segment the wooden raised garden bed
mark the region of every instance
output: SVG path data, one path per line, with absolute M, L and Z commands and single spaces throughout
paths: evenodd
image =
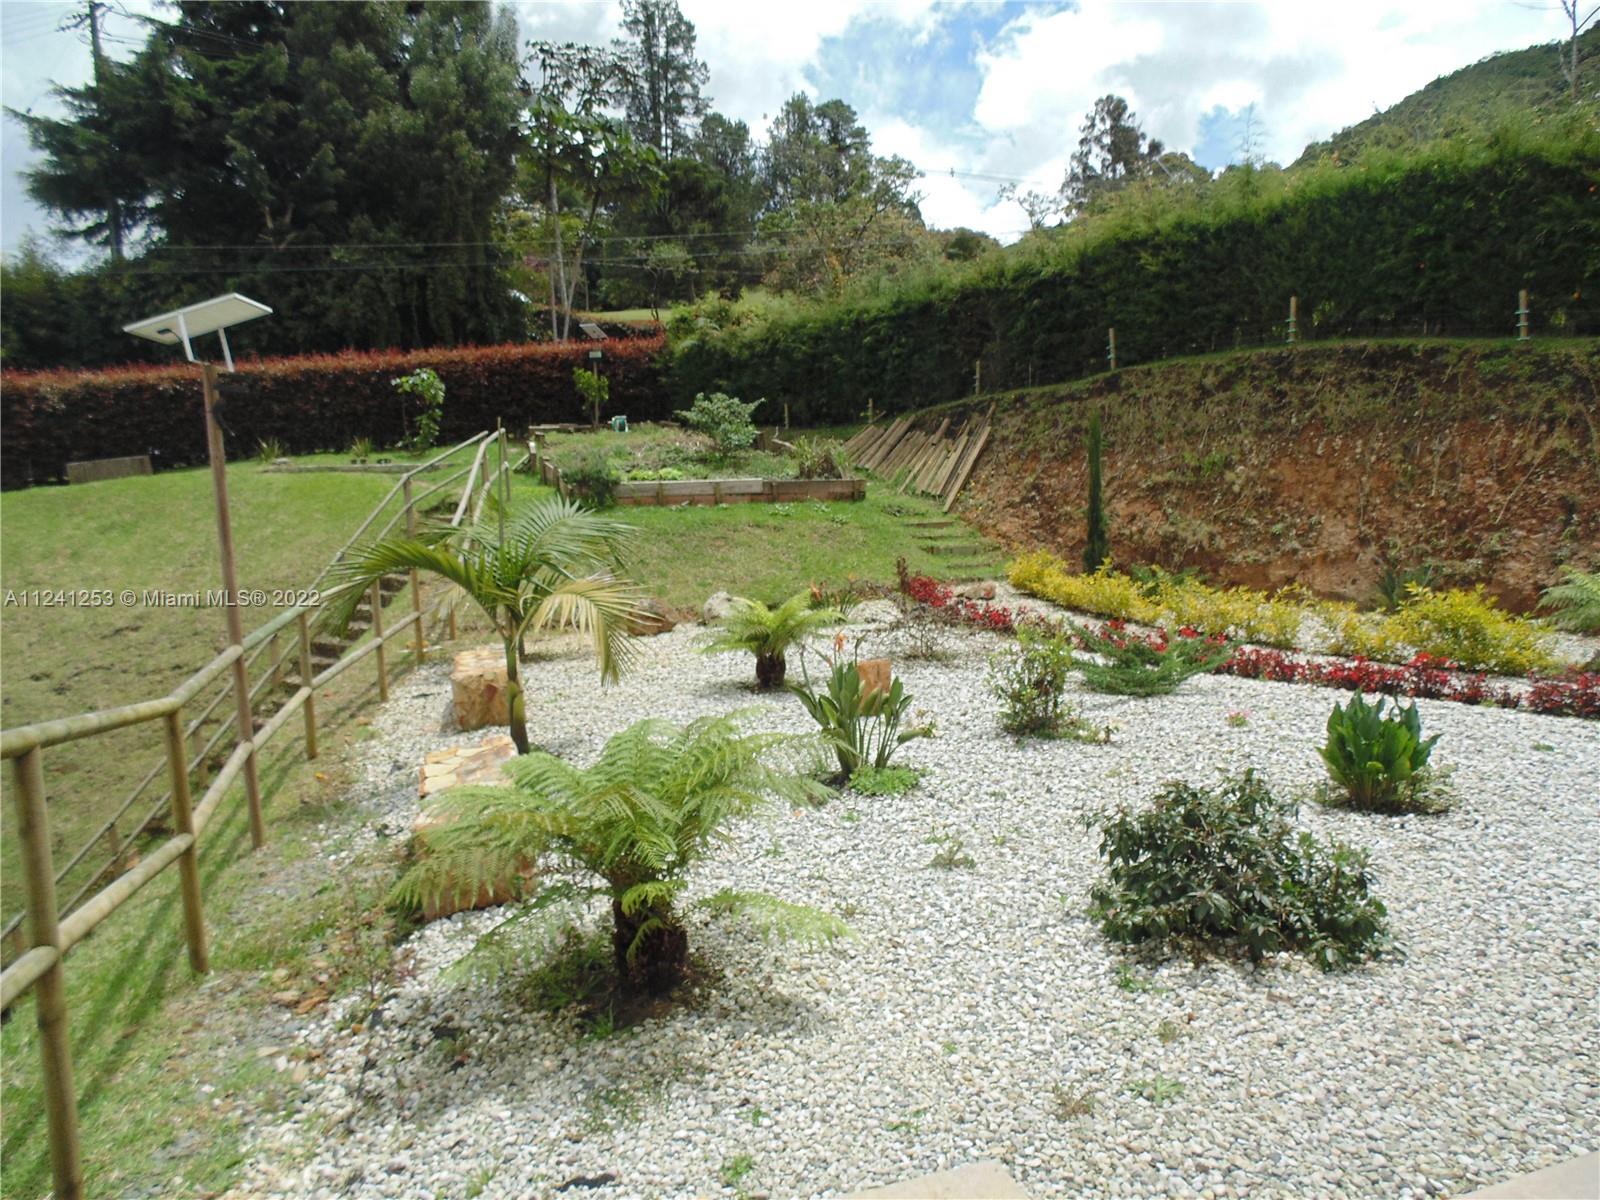
M 614 499 L 618 506 L 680 505 L 685 504 L 708 505 L 759 502 L 775 503 L 803 501 L 857 501 L 865 498 L 866 484 L 865 479 L 782 479 L 740 478 L 661 481 L 620 482 L 615 486 Z M 543 482 L 567 494 L 560 470 L 548 459 L 540 459 L 538 468 Z

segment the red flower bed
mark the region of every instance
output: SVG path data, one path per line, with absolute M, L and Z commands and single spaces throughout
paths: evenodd
M 1531 688 L 1524 691 L 1491 682 L 1485 674 L 1466 672 L 1449 660 L 1420 653 L 1403 666 L 1360 659 L 1302 660 L 1278 650 L 1239 646 L 1215 672 L 1245 678 L 1297 683 L 1376 693 L 1518 708 L 1545 714 L 1600 718 L 1600 673 L 1573 671 L 1557 676 L 1530 675 Z M 1016 614 L 1008 607 L 956 597 L 952 588 L 928 577 L 902 572 L 901 584 L 904 594 L 961 623 L 1003 634 L 1038 618 Z M 1164 652 L 1170 643 L 1164 629 L 1145 636 L 1129 632 L 1125 621 L 1114 619 L 1101 624 L 1097 635 L 1121 647 L 1139 637 L 1158 652 Z M 1198 630 L 1186 625 L 1175 632 L 1177 637 L 1187 639 L 1201 636 Z M 1214 635 L 1206 640 L 1221 645 L 1227 639 Z

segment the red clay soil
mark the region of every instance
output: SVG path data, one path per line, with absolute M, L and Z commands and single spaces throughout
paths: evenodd
M 992 440 L 961 498 L 962 515 L 1015 551 L 1046 546 L 1076 564 L 1083 551 L 1087 484 L 1083 434 L 1091 406 L 1100 405 L 1105 431 L 1104 481 L 1115 562 L 1200 568 L 1211 581 L 1271 589 L 1297 582 L 1324 596 L 1369 601 L 1384 570 L 1434 565 L 1440 583 L 1484 583 L 1506 606 L 1527 611 L 1565 562 L 1593 570 L 1600 561 L 1600 343 L 1577 340 L 1528 346 L 1395 343 L 1352 344 L 1233 355 L 1154 366 L 1000 399 Z

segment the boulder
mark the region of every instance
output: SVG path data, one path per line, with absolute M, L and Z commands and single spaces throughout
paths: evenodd
M 964 599 L 989 601 L 994 599 L 996 594 L 995 584 L 991 582 L 975 582 L 955 587 L 954 596 Z
M 878 693 L 888 693 L 892 683 L 891 660 L 887 659 L 860 660 L 857 664 L 857 671 L 862 683 L 862 698 Z
M 708 598 L 702 608 L 702 619 L 707 624 L 712 624 L 724 620 L 734 612 L 736 607 L 735 597 L 725 591 L 719 591 Z
M 663 602 L 657 599 L 651 598 L 640 602 L 629 622 L 629 632 L 634 636 L 653 636 L 669 632 L 676 626 L 677 620 L 672 610 Z
M 503 727 L 509 724 L 508 688 L 504 647 L 495 645 L 461 651 L 455 656 L 451 677 L 451 686 L 457 727 L 464 731 L 497 726 Z
M 419 795 L 426 797 L 457 786 L 503 784 L 508 782 L 500 768 L 516 754 L 511 737 L 497 733 L 476 744 L 426 753 L 420 772 Z M 504 904 L 528 894 L 537 875 L 532 859 L 519 860 L 508 877 L 473 889 L 447 877 L 439 894 L 423 897 L 422 916 L 427 922 L 459 912 Z M 436 816 L 424 812 L 413 824 L 414 852 L 420 858 L 428 853 L 428 833 L 441 823 Z

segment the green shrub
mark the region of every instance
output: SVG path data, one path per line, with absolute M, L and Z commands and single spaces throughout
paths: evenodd
M 573 370 L 573 381 L 585 404 L 589 407 L 592 425 L 598 429 L 600 411 L 609 401 L 610 382 L 603 376 L 593 371 L 580 367 Z
M 1017 643 L 992 656 L 989 666 L 989 689 L 1001 701 L 1000 725 L 1012 735 L 1096 741 L 1109 740 L 1109 730 L 1089 724 L 1063 695 L 1068 677 L 1074 666 L 1072 638 L 1058 631 L 1041 631 L 1024 625 L 1018 629 Z
M 1324 970 L 1347 966 L 1382 952 L 1390 946 L 1385 905 L 1371 893 L 1367 853 L 1336 841 L 1325 843 L 1293 827 L 1294 805 L 1275 798 L 1261 780 L 1249 771 L 1210 791 L 1177 781 L 1165 787 L 1144 811 L 1121 810 L 1102 821 L 1100 851 L 1108 866 L 1107 877 L 1092 887 L 1089 913 L 1111 940 L 1132 943 L 1238 944 L 1256 961 L 1276 951 L 1302 951 Z
M 1216 644 L 1201 638 L 1176 638 L 1159 651 L 1137 635 L 1114 639 L 1099 636 L 1082 627 L 1070 626 L 1087 650 L 1106 659 L 1105 663 L 1082 661 L 1077 664 L 1087 686 L 1096 692 L 1143 697 L 1169 694 L 1190 677 L 1213 670 L 1232 655 L 1232 647 L 1226 643 Z
M 892 680 L 889 689 L 865 693 L 856 664 L 841 662 L 834 664 L 825 690 L 818 692 L 805 685 L 788 685 L 820 728 L 824 742 L 835 754 L 839 768 L 836 780 L 849 780 L 861 767 L 886 768 L 899 747 L 909 741 L 933 735 L 931 725 L 901 728 L 911 701 L 899 677 Z
M 371 439 L 366 437 L 357 437 L 349 444 L 348 453 L 353 463 L 366 463 L 374 454 L 374 445 Z
M 1415 588 L 1397 613 L 1384 623 L 1394 641 L 1401 642 L 1418 652 L 1454 661 L 1466 669 L 1511 674 L 1520 674 L 1554 667 L 1557 662 L 1546 646 L 1546 636 L 1533 623 L 1503 612 L 1479 585 L 1470 591 L 1458 590 L 1439 592 Z
M 895 766 L 876 768 L 868 766 L 859 768 L 849 777 L 849 788 L 862 796 L 879 796 L 900 795 L 913 790 L 921 779 L 921 771 L 914 768 Z
M 801 436 L 794 439 L 792 455 L 796 477 L 802 479 L 844 479 L 844 471 L 837 457 L 838 445 L 834 441 L 818 437 Z
M 720 392 L 708 395 L 702 392 L 697 395 L 691 409 L 678 411 L 676 415 L 689 427 L 705 434 L 712 439 L 716 453 L 724 457 L 754 444 L 757 432 L 750 415 L 764 400 L 746 403 Z
M 573 465 L 562 472 L 562 479 L 569 488 L 595 509 L 604 509 L 613 503 L 619 477 L 611 461 L 601 449 L 589 449 Z
M 279 439 L 270 437 L 258 440 L 257 447 L 257 460 L 264 465 L 270 465 L 279 458 L 286 456 L 283 444 Z
M 435 447 L 442 422 L 446 387 L 437 372 L 431 368 L 417 368 L 406 375 L 391 379 L 392 386 L 403 394 L 414 396 L 420 400 L 420 408 L 417 414 L 415 432 L 406 440 L 408 448 L 422 452 Z
M 673 467 L 663 467 L 656 469 L 642 469 L 628 471 L 623 477 L 626 482 L 674 481 L 683 480 L 686 476 L 683 470 Z
M 1562 566 L 1563 582 L 1545 589 L 1541 595 L 1541 605 L 1552 611 L 1551 622 L 1558 628 L 1580 634 L 1600 634 L 1600 572 L 1584 572 L 1570 566 Z
M 1358 689 L 1345 706 L 1335 705 L 1327 722 L 1328 741 L 1319 751 L 1333 782 L 1342 790 L 1350 807 L 1383 811 L 1412 811 L 1429 806 L 1419 803 L 1419 783 L 1439 734 L 1424 740 L 1415 703 L 1402 708 L 1397 702 L 1386 717 L 1384 697 L 1369 706 Z

